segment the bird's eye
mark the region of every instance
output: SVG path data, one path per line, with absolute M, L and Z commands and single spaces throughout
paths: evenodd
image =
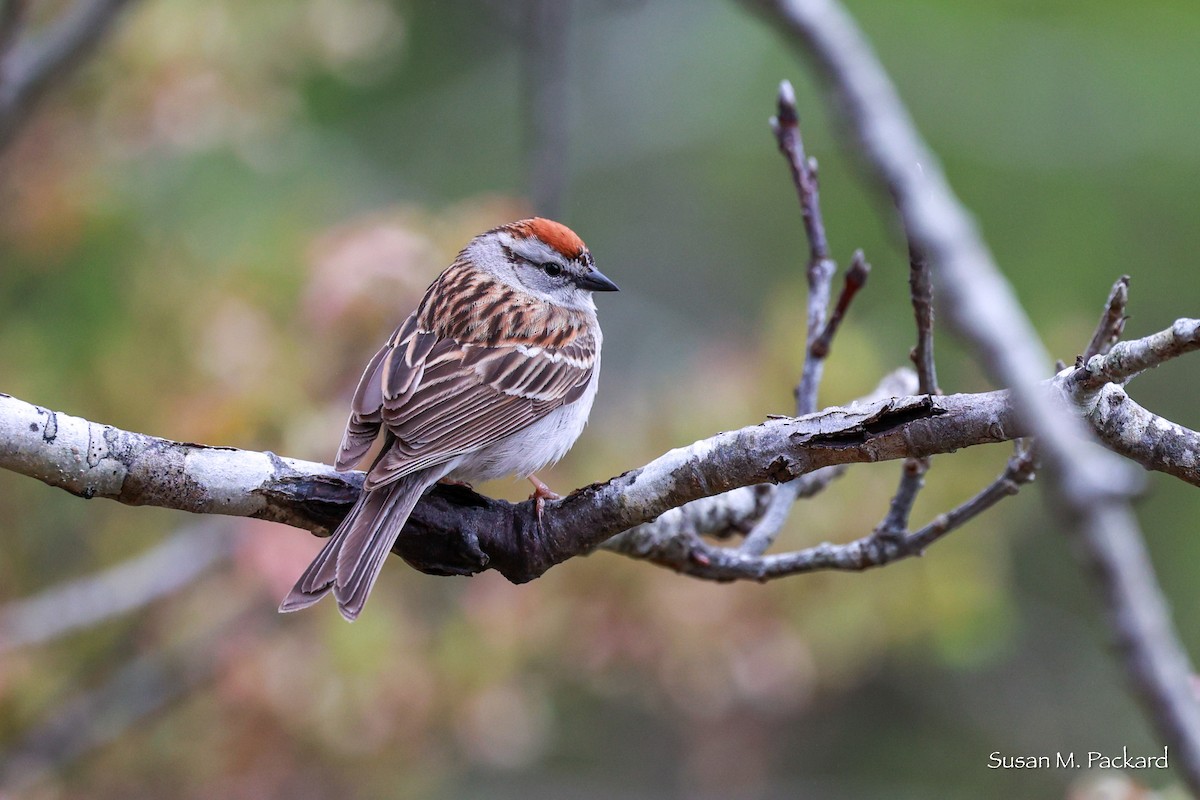
M 558 277 L 563 271 L 562 266 L 554 262 L 545 262 L 540 265 L 540 267 L 549 277 Z

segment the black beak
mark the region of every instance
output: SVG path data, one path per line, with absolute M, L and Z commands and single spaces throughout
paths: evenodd
M 619 291 L 618 286 L 599 271 L 592 267 L 589 272 L 575 279 L 576 285 L 583 289 L 591 291 Z

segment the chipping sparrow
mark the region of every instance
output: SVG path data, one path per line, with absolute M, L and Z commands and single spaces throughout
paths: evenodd
M 282 613 L 316 604 L 331 589 L 346 620 L 357 618 L 395 540 L 421 495 L 438 480 L 482 481 L 510 474 L 531 477 L 539 503 L 552 493 L 531 474 L 565 455 L 587 422 L 597 387 L 602 337 L 591 292 L 616 291 L 618 287 L 594 267 L 592 257 L 576 233 L 556 222 L 534 217 L 505 225 L 475 237 L 428 289 L 417 308 L 370 361 L 353 396 L 351 413 L 335 462 L 337 470 L 350 470 L 368 451 L 382 429 L 384 446 L 368 471 L 360 498 L 279 607 Z

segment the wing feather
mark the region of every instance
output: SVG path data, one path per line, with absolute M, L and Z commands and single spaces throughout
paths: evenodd
M 523 345 L 495 346 L 462 343 L 419 329 L 410 317 L 372 361 L 355 396 L 354 412 L 348 424 L 337 464 L 351 464 L 363 457 L 383 426 L 394 438 L 387 453 L 371 468 L 364 488 L 374 489 L 413 472 L 494 443 L 530 425 L 557 408 L 577 400 L 585 390 L 594 367 L 595 343 L 590 333 L 581 330 L 567 349 L 547 349 Z
M 366 367 L 357 387 L 351 403 L 351 413 L 335 459 L 335 468 L 341 471 L 352 469 L 368 452 L 382 427 L 382 417 L 380 413 L 380 400 L 382 396 L 382 368 L 392 349 L 398 330 L 388 342 L 375 354 Z
M 474 369 L 464 368 L 464 359 L 440 361 L 435 367 L 427 367 L 421 384 L 415 386 L 405 405 L 395 413 L 385 409 L 384 421 L 395 441 L 386 456 L 371 470 L 365 486 L 374 488 L 426 467 L 492 444 L 536 422 L 554 409 L 580 398 L 590 380 L 593 362 L 556 360 L 543 353 L 530 354 L 502 352 L 516 348 L 494 347 L 497 359 L 507 361 L 508 371 L 479 369 L 485 362 L 479 361 Z M 443 346 L 464 349 L 459 343 L 444 339 L 433 351 Z

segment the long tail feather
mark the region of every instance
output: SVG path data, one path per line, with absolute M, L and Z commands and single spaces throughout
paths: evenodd
M 280 612 L 290 612 L 310 607 L 332 591 L 344 618 L 352 622 L 359 615 L 396 539 L 424 490 L 442 476 L 436 473 L 416 473 L 373 491 L 363 492 L 356 504 L 307 569 L 279 607 Z
M 368 524 L 363 521 L 355 522 L 338 554 L 333 591 L 342 614 L 347 620 L 355 620 L 360 613 L 395 541 L 421 495 L 439 476 L 418 473 L 401 479 L 385 488 L 371 493 L 386 495 L 378 510 Z
M 363 492 L 356 503 L 301 576 L 279 607 L 280 613 L 294 612 L 313 605 L 331 591 L 334 582 L 337 557 L 349 531 L 360 516 L 371 495 Z

